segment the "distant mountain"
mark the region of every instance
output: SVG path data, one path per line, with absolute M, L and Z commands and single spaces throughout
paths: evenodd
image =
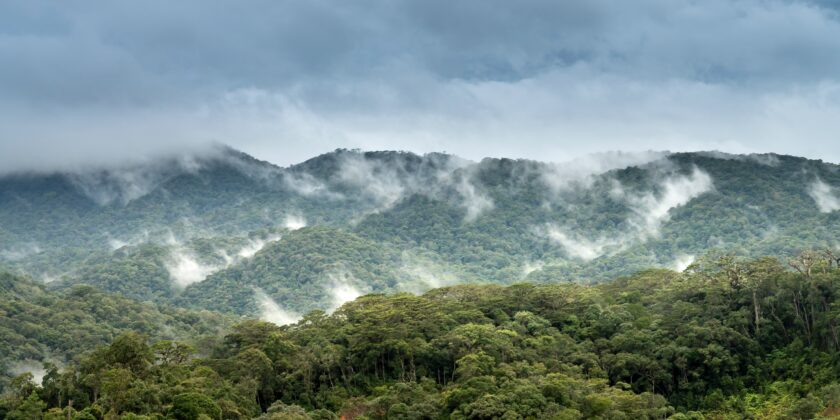
M 0 177 L 0 264 L 51 281 L 50 288 L 65 288 L 82 283 L 143 300 L 174 302 L 182 306 L 254 314 L 283 311 L 288 315 L 335 307 L 342 295 L 397 290 L 419 291 L 449 284 L 481 282 L 508 284 L 524 280 L 543 282 L 581 281 L 597 283 L 653 266 L 682 270 L 696 258 L 710 252 L 786 256 L 804 248 L 835 247 L 840 218 L 840 166 L 820 161 L 781 155 L 733 155 L 716 152 L 678 153 L 607 153 L 560 164 L 495 158 L 472 162 L 449 155 L 338 150 L 283 169 L 222 146 L 211 153 L 130 167 L 47 174 L 16 174 Z

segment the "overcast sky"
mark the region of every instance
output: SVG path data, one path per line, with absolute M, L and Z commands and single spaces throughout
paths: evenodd
M 606 150 L 721 150 L 731 152 L 776 152 L 840 161 L 840 1 L 681 0 L 581 1 L 505 0 L 301 0 L 208 1 L 204 0 L 86 1 L 0 1 L 0 172 L 30 168 L 52 168 L 127 159 L 219 141 L 284 166 L 339 147 L 451 152 L 472 159 L 495 156 L 558 160 Z

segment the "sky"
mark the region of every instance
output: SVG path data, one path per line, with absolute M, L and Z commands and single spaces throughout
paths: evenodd
M 9 0 L 0 2 L 0 172 L 34 169 L 54 169 L 151 157 L 220 142 L 283 166 L 338 148 L 441 151 L 476 160 L 488 156 L 560 161 L 591 153 L 616 150 L 719 150 L 735 153 L 783 153 L 840 162 L 840 0 L 644 0 L 622 1 L 588 0 L 379 0 L 334 1 L 234 0 L 59 1 Z

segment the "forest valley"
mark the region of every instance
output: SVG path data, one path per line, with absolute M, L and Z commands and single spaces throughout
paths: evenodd
M 773 257 L 747 259 L 727 254 L 702 257 L 682 273 L 656 268 L 597 285 L 563 284 L 462 285 L 433 289 L 421 295 L 403 293 L 363 295 L 329 314 L 315 309 L 294 324 L 285 326 L 163 307 L 145 306 L 83 286 L 52 293 L 26 279 L 5 275 L 0 313 L 0 338 L 9 351 L 17 351 L 14 335 L 46 335 L 38 339 L 65 346 L 70 361 L 61 366 L 47 361 L 40 384 L 27 372 L 6 381 L 0 407 L 0 418 L 13 419 L 284 419 L 722 419 L 829 418 L 840 415 L 840 257 L 829 250 L 802 252 L 786 261 Z M 117 325 L 105 318 L 83 318 L 71 308 L 63 309 L 59 301 L 71 299 L 76 307 L 90 301 L 89 312 L 144 313 L 133 321 Z M 164 322 L 185 335 L 182 341 L 163 340 L 153 325 Z M 56 315 L 39 318 L 38 305 L 24 301 L 28 294 L 55 307 Z M 40 324 L 62 322 L 54 317 L 64 317 L 81 326 L 67 334 Z

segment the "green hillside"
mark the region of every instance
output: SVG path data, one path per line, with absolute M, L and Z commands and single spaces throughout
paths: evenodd
M 0 178 L 0 234 L 4 240 L 0 256 L 8 267 L 51 282 L 51 289 L 86 284 L 134 298 L 257 315 L 260 307 L 256 294 L 264 293 L 279 306 L 298 313 L 316 308 L 329 309 L 332 301 L 328 287 L 340 273 L 357 291 L 414 291 L 460 283 L 512 284 L 517 281 L 598 283 L 651 267 L 681 269 L 708 252 L 726 252 L 746 256 L 770 255 L 783 258 L 804 248 L 836 246 L 840 176 L 837 165 L 785 155 L 729 155 L 713 152 L 683 153 L 609 154 L 561 164 L 491 158 L 476 163 L 441 154 L 417 155 L 405 152 L 364 152 L 340 150 L 282 169 L 229 149 L 221 149 L 193 160 L 176 159 L 148 167 L 115 169 L 100 173 L 46 175 L 22 174 Z M 244 258 L 233 257 L 260 237 L 262 244 Z M 318 229 L 296 231 L 305 224 Z
M 259 288 L 292 311 L 305 312 L 319 307 L 324 309 L 339 305 L 344 302 L 335 302 L 328 292 L 340 283 L 352 288 L 360 289 L 357 293 L 395 290 L 398 274 L 394 271 L 400 254 L 393 250 L 349 232 L 323 227 L 301 229 L 287 234 L 277 242 L 271 243 L 253 257 L 228 269 L 212 274 L 205 280 L 190 286 L 179 296 L 177 302 L 183 306 L 249 314 L 260 313 L 253 288 Z
M 793 272 L 771 257 L 749 261 L 728 256 L 700 261 L 684 273 L 653 269 L 597 286 L 519 284 L 508 287 L 464 285 L 432 290 L 425 294 L 366 295 L 344 305 L 330 316 L 315 310 L 297 324 L 283 327 L 251 320 L 233 327 L 223 341 L 205 348 L 205 356 L 195 356 L 193 348 L 132 333 L 123 335 L 60 371 L 48 371 L 41 384 L 34 384 L 26 374 L 13 380 L 0 402 L 0 414 L 15 418 L 67 417 L 76 418 L 140 418 L 291 419 L 442 419 L 446 418 L 505 419 L 549 418 L 554 419 L 733 419 L 738 418 L 803 419 L 836 417 L 840 396 L 836 309 L 840 288 L 840 270 L 833 255 L 807 252 L 795 257 Z
M 5 382 L 8 374 L 17 365 L 37 366 L 46 361 L 60 366 L 97 347 L 111 342 L 116 336 L 129 331 L 135 331 L 157 339 L 179 339 L 187 342 L 198 343 L 217 338 L 233 322 L 231 318 L 207 311 L 189 311 L 165 305 L 142 303 L 116 295 L 107 294 L 88 286 L 78 286 L 61 293 L 47 291 L 43 286 L 28 279 L 0 271 L 0 383 Z

